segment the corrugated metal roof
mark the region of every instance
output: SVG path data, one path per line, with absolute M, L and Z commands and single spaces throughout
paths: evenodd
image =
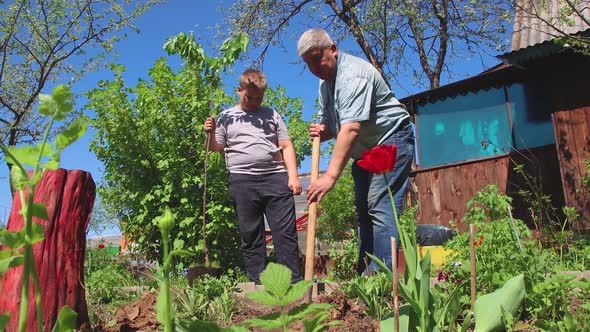
M 514 20 L 512 46 L 510 50 L 515 51 L 546 42 L 565 34 L 574 34 L 590 29 L 590 0 L 573 0 L 566 2 L 563 0 L 519 0 L 517 6 Z M 568 18 L 568 22 L 559 18 L 565 10 L 571 8 L 568 3 L 572 3 L 576 10 Z
M 460 81 L 455 82 L 433 89 L 429 90 L 400 99 L 400 101 L 407 106 L 410 111 L 412 111 L 412 104 L 421 105 L 429 102 L 433 102 L 458 95 L 464 95 L 468 93 L 502 86 L 520 80 L 525 73 L 525 70 L 512 65 L 506 62 L 503 62 L 479 74 Z

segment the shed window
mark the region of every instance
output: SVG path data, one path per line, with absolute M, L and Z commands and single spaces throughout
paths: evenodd
M 555 144 L 555 140 L 551 118 L 551 104 L 547 97 L 551 95 L 544 91 L 541 84 L 534 82 L 527 82 L 523 84 L 514 84 L 507 89 L 514 126 L 514 145 L 519 150 Z
M 504 91 L 500 88 L 477 92 L 446 99 L 420 106 L 416 108 L 419 143 L 419 162 L 423 167 L 427 167 L 497 155 L 509 152 L 511 147 L 511 138 L 509 121 L 505 103 Z

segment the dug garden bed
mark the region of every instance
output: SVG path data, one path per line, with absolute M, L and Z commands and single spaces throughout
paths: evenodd
M 111 320 L 106 319 L 94 329 L 97 331 L 116 332 L 123 331 L 158 331 L 159 326 L 154 309 L 157 295 L 157 291 L 148 291 L 134 302 L 120 308 Z M 375 332 L 380 331 L 379 322 L 365 314 L 365 305 L 346 298 L 343 292 L 337 291 L 328 294 L 321 294 L 313 299 L 312 303 L 327 303 L 334 306 L 330 311 L 329 321 L 338 320 L 342 321 L 340 325 L 329 328 L 325 331 Z M 237 325 L 249 319 L 262 316 L 273 312 L 278 309 L 256 303 L 242 296 L 237 295 L 238 309 L 232 320 L 232 325 Z M 293 326 L 293 330 L 302 330 L 302 326 Z M 293 304 L 295 306 L 301 304 L 301 300 Z

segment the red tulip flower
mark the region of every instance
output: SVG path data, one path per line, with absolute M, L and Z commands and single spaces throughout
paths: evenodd
M 386 145 L 382 144 L 373 148 L 369 151 L 364 151 L 361 159 L 357 161 L 358 166 L 374 174 L 381 174 L 384 178 L 386 183 L 388 183 L 387 177 L 387 173 L 393 170 L 397 159 L 397 145 Z M 403 233 L 402 229 L 399 225 L 399 221 L 394 200 L 393 194 L 390 187 L 387 186 L 389 196 L 392 206 L 394 217 L 396 222 L 397 228 L 400 233 L 400 239 L 404 248 L 409 240 Z
M 483 243 L 484 239 L 484 238 L 483 234 L 478 240 L 474 242 L 474 246 L 479 246 Z
M 104 249 L 105 248 L 105 244 L 102 243 L 98 245 L 99 250 L 100 249 Z
M 389 172 L 393 170 L 397 157 L 397 149 L 396 145 L 380 145 L 373 148 L 369 151 L 364 151 L 363 154 L 362 159 L 358 160 L 357 163 L 360 167 L 372 173 L 377 174 L 381 174 Z

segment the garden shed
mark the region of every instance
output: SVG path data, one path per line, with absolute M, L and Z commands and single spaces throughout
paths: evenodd
M 513 198 L 514 217 L 527 221 L 531 227 L 536 225 L 539 211 L 530 208 L 530 200 L 517 195 L 518 189 L 535 190 L 541 188 L 559 212 L 564 205 L 575 207 L 582 219 L 574 226 L 585 229 L 590 228 L 590 195 L 581 182 L 588 176 L 585 161 L 590 158 L 590 56 L 557 42 L 544 24 L 543 15 L 551 17 L 557 13 L 548 12 L 534 18 L 519 11 L 515 18 L 512 51 L 498 57 L 503 61 L 496 66 L 475 76 L 401 99 L 413 115 L 416 126 L 417 147 L 416 166 L 411 174 L 417 187 L 414 203 L 419 206 L 419 223 L 449 225 L 449 221 L 461 219 L 466 211 L 466 203 L 480 190 L 488 184 L 496 184 L 500 190 Z M 582 36 L 590 35 L 589 20 L 574 20 L 564 31 Z M 518 174 L 513 167 L 523 165 L 526 178 Z M 535 178 L 542 187 L 531 187 L 529 180 Z M 590 17 L 590 7 L 581 12 L 586 17 Z

